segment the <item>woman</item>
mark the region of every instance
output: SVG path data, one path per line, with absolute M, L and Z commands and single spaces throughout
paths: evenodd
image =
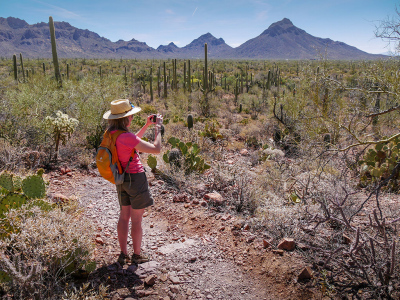
M 153 199 L 149 191 L 144 168 L 140 161 L 138 152 L 157 154 L 161 152 L 161 126 L 163 119 L 161 115 L 157 115 L 155 123 L 152 120 L 154 115 L 149 116 L 145 125 L 135 134 L 129 132 L 129 128 L 133 119 L 133 115 L 142 109 L 138 107 L 134 107 L 127 99 L 115 100 L 111 102 L 111 110 L 105 113 L 103 118 L 108 120 L 109 126 L 107 130 L 112 134 L 118 130 L 123 130 L 128 132 L 120 134 L 116 141 L 116 147 L 118 156 L 122 169 L 126 171 L 124 183 L 116 186 L 117 190 L 120 207 L 120 214 L 117 228 L 119 244 L 121 251 L 117 261 L 123 266 L 129 259 L 127 248 L 127 243 L 129 227 L 129 220 L 131 220 L 131 234 L 133 245 L 133 254 L 131 259 L 131 263 L 138 264 L 149 261 L 148 257 L 141 253 L 142 231 L 142 218 L 145 208 L 153 204 Z M 154 143 L 152 144 L 141 139 L 150 124 L 155 124 L 155 136 Z

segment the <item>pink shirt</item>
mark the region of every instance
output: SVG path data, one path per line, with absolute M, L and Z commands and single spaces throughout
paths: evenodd
M 125 170 L 133 150 L 140 142 L 140 138 L 134 134 L 129 132 L 127 132 L 119 135 L 116 141 L 116 146 L 117 150 L 118 158 L 121 164 L 122 170 Z M 144 172 L 144 168 L 137 153 L 134 153 L 133 160 L 130 162 L 129 169 L 125 172 L 130 173 L 139 173 Z M 110 132 L 114 133 L 115 131 Z

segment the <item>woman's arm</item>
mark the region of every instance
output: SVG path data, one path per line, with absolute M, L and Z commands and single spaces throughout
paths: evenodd
M 155 154 L 159 154 L 161 151 L 161 126 L 163 121 L 163 117 L 161 115 L 157 115 L 157 119 L 155 127 L 155 140 L 153 144 L 150 143 L 143 140 L 140 140 L 139 144 L 135 147 L 138 151 L 148 153 Z M 144 127 L 138 132 L 140 133 Z
M 149 125 L 153 124 L 152 123 L 151 121 L 152 115 L 151 115 L 147 117 L 147 119 L 146 124 L 135 134 L 140 138 L 142 138 Z

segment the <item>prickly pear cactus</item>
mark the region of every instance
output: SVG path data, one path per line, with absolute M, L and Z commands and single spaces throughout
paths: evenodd
M 7 172 L 3 172 L 0 176 L 0 187 L 8 191 L 8 192 L 12 192 L 14 191 L 13 176 L 12 174 Z
M 152 171 L 156 170 L 157 165 L 157 161 L 156 157 L 155 157 L 150 154 L 148 157 L 147 162 L 148 166 L 150 167 Z
M 20 207 L 24 204 L 27 203 L 27 197 L 24 195 L 16 193 L 10 193 L 0 199 L 0 218 L 4 217 L 4 215 L 7 211 L 11 209 L 15 209 Z
M 27 177 L 22 181 L 22 189 L 24 193 L 28 198 L 33 199 L 39 199 L 44 197 L 45 195 L 45 183 L 42 177 L 43 176 L 36 175 L 32 175 Z
M 363 159 L 359 162 L 361 165 L 361 173 L 360 182 L 361 186 L 366 186 L 384 180 L 390 176 L 393 178 L 386 184 L 388 185 L 384 188 L 395 192 L 399 192 L 400 171 L 395 168 L 400 157 L 400 138 L 398 137 L 388 143 L 377 143 L 374 148 L 369 149 L 366 153 Z

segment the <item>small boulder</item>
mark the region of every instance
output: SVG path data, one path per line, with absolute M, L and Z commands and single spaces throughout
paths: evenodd
M 298 276 L 298 279 L 299 281 L 304 280 L 308 280 L 312 278 L 313 274 L 313 273 L 310 267 L 305 267 L 300 273 Z
M 100 237 L 96 237 L 95 241 L 97 244 L 104 245 L 104 242 L 102 238 Z
M 224 204 L 225 202 L 225 201 L 221 194 L 220 194 L 216 192 L 212 192 L 214 193 L 209 193 L 205 195 L 204 196 L 204 200 L 212 203 L 216 205 L 216 206 L 220 206 Z
M 268 241 L 264 239 L 263 240 L 263 248 L 265 249 L 271 247 L 271 243 Z
M 149 276 L 144 279 L 144 283 L 148 286 L 153 286 L 155 284 L 157 277 L 157 275 L 153 274 Z
M 286 250 L 289 251 L 293 251 L 295 248 L 296 243 L 295 245 L 294 239 L 290 238 L 283 238 L 278 245 L 278 249 Z

